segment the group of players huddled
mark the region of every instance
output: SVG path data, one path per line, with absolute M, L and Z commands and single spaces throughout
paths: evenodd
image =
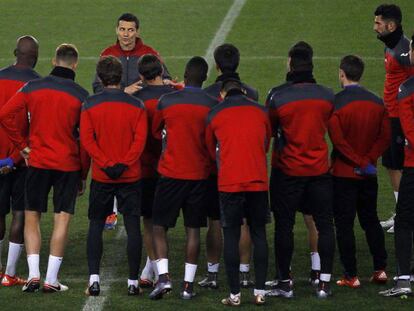
M 414 225 L 414 80 L 414 61 L 413 44 L 403 35 L 400 9 L 394 5 L 381 5 L 376 9 L 374 30 L 385 44 L 386 83 L 383 100 L 359 84 L 364 70 L 363 59 L 354 55 L 343 56 L 339 68 L 339 79 L 343 90 L 337 94 L 317 83 L 313 74 L 313 49 L 307 42 L 299 41 L 288 50 L 288 71 L 285 83 L 270 90 L 265 105 L 258 104 L 258 91 L 240 81 L 237 71 L 240 57 L 238 49 L 230 43 L 216 47 L 214 58 L 219 75 L 214 84 L 202 89 L 208 73 L 208 63 L 201 57 L 193 57 L 186 64 L 183 83 L 172 81 L 165 65 L 156 51 L 143 43 L 139 36 L 139 20 L 129 12 L 119 17 L 116 29 L 118 39 L 116 44 L 104 50 L 97 65 L 92 97 L 74 81 L 79 53 L 74 45 L 62 44 L 56 49 L 53 72 L 42 79 L 34 70 L 38 56 L 38 41 L 31 36 L 19 37 L 15 51 L 16 63 L 0 71 L 0 251 L 5 233 L 5 218 L 11 209 L 13 215 L 9 238 L 9 250 L 6 269 L 0 271 L 3 286 L 23 285 L 23 292 L 37 292 L 40 287 L 39 257 L 41 244 L 40 225 L 41 214 L 47 211 L 49 191 L 53 188 L 54 226 L 50 242 L 50 254 L 42 291 L 49 293 L 69 290 L 57 280 L 72 217 L 77 197 L 84 192 L 88 173 L 91 165 L 91 178 L 88 217 L 87 259 L 90 277 L 86 295 L 100 295 L 100 266 L 103 249 L 102 234 L 107 216 L 112 215 L 115 197 L 127 233 L 128 295 L 140 295 L 143 287 L 151 287 L 150 299 L 159 299 L 172 290 L 169 269 L 167 231 L 174 227 L 181 210 L 186 233 L 185 272 L 181 293 L 183 300 L 195 297 L 194 284 L 200 248 L 200 228 L 208 226 L 206 245 L 208 265 L 207 277 L 198 283 L 201 287 L 218 288 L 217 277 L 222 248 L 230 295 L 222 300 L 224 305 L 239 306 L 241 301 L 241 287 L 254 286 L 254 304 L 265 304 L 265 296 L 294 297 L 291 267 L 296 210 L 302 212 L 309 231 L 312 267 L 310 281 L 320 299 L 331 296 L 331 278 L 336 240 L 345 276 L 336 282 L 340 286 L 359 288 L 353 227 L 356 214 L 365 233 L 373 261 L 372 282 L 385 284 L 387 259 L 383 232 L 377 214 L 377 160 L 383 153 L 384 166 L 402 175 L 395 220 L 395 247 L 398 266 L 394 287 L 379 293 L 384 296 L 410 295 L 410 264 Z M 274 248 L 277 274 L 274 281 L 266 282 L 269 255 L 266 228 L 272 211 L 275 225 Z M 24 241 L 30 275 L 24 280 L 16 276 L 16 266 Z M 148 259 L 139 276 L 142 248 L 140 216 L 144 223 L 144 243 Z M 250 244 L 253 244 L 255 282 L 249 279 Z M 267 154 L 273 137 L 270 183 L 268 179 Z M 327 132 L 333 145 L 332 155 L 328 156 Z

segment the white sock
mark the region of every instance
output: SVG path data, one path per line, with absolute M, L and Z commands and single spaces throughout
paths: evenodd
M 166 258 L 161 258 L 157 260 L 156 261 L 158 273 L 159 275 L 168 273 L 168 259 Z
M 49 257 L 47 271 L 45 282 L 53 285 L 57 284 L 58 278 L 58 274 L 62 261 L 63 257 L 58 257 L 51 255 L 49 255 Z
M 148 256 L 146 262 L 145 266 L 142 271 L 141 274 L 140 278 L 143 279 L 145 279 L 152 280 L 153 270 L 152 264 L 150 259 Z
M 1 257 L 2 253 L 2 247 L 4 239 L 2 240 L 0 240 L 0 271 L 2 268 L 2 263 L 1 259 L 2 255 Z
M 245 273 L 249 272 L 249 269 L 250 265 L 248 264 L 240 264 L 239 268 L 240 272 Z
M 29 280 L 33 278 L 40 278 L 39 262 L 40 258 L 39 254 L 31 254 L 27 256 L 27 260 L 29 269 L 29 276 L 28 278 Z
M 138 287 L 138 280 L 132 280 L 128 279 L 128 286 L 133 285 L 136 287 Z
M 312 270 L 320 271 L 321 267 L 320 261 L 320 257 L 318 252 L 312 252 L 310 253 L 311 259 L 311 266 Z
M 219 269 L 219 263 L 212 263 L 208 262 L 207 266 L 209 274 L 210 273 L 218 273 Z
M 241 293 L 239 292 L 238 294 L 234 294 L 230 293 L 230 298 L 234 300 L 235 299 L 240 299 L 241 297 Z
M 263 289 L 264 290 L 254 289 L 254 296 L 260 295 L 265 296 L 266 291 Z
M 410 280 L 410 275 L 402 275 L 397 277 L 399 278 L 397 279 L 402 280 Z
M 197 265 L 195 264 L 185 263 L 185 273 L 184 280 L 185 282 L 189 282 L 193 283 L 194 281 L 195 276 L 197 268 Z
M 396 202 L 398 202 L 398 196 L 399 192 L 397 191 L 398 192 L 394 191 L 394 194 Z
M 321 273 L 320 276 L 320 281 L 326 282 L 330 282 L 331 278 L 331 274 Z
M 117 207 L 118 205 L 116 197 L 114 197 L 113 212 L 115 214 L 119 213 L 118 212 L 118 208 Z
M 98 283 L 100 282 L 100 278 L 98 274 L 92 274 L 91 276 L 90 274 L 89 282 L 89 286 L 93 284 L 94 282 L 98 282 Z
M 9 242 L 9 247 L 7 263 L 6 269 L 5 273 L 10 276 L 15 276 L 16 272 L 16 266 L 17 262 L 19 259 L 23 248 L 23 244 L 19 244 L 11 242 Z
M 156 260 L 151 260 L 151 263 L 154 275 L 154 281 L 157 282 L 158 280 L 159 275 L 158 270 L 158 269 L 157 265 Z

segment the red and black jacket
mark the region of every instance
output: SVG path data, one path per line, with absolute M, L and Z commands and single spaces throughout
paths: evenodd
M 385 48 L 385 71 L 386 73 L 384 85 L 384 103 L 390 118 L 399 118 L 398 97 L 398 89 L 401 84 L 410 77 L 414 75 L 414 67 L 411 65 L 409 56 L 410 44 L 410 40 L 403 35 L 401 35 L 400 39 L 396 45 L 392 48 L 388 47 Z
M 275 91 L 268 102 L 270 119 L 272 126 L 273 136 L 275 137 L 272 156 L 272 167 L 280 169 L 287 175 L 296 176 L 317 176 L 327 173 L 329 168 L 328 161 L 328 147 L 325 137 L 327 132 L 328 122 L 333 110 L 334 93 L 329 89 L 323 86 L 316 84 L 312 78 L 307 82 L 300 81 L 287 84 Z
M 405 150 L 405 154 L 404 167 L 414 167 L 414 77 L 413 77 L 403 83 L 400 87 L 400 91 L 398 96 L 399 106 L 400 119 L 402 128 L 406 139 Z
M 228 79 L 235 79 L 240 80 L 238 73 L 225 73 L 217 77 L 216 82 L 211 85 L 205 88 L 204 90 L 211 96 L 218 99 L 220 101 L 224 100 L 221 97 L 220 93 L 223 81 L 227 80 Z M 258 101 L 259 97 L 258 91 L 252 87 L 244 83 L 242 83 L 242 87 L 244 91 L 246 96 L 254 101 Z
M 82 110 L 80 131 L 82 144 L 92 159 L 92 179 L 104 183 L 126 183 L 138 181 L 142 176 L 141 172 L 140 157 L 145 146 L 147 135 L 147 131 L 148 123 L 144 105 L 142 101 L 127 94 L 119 89 L 105 88 L 101 93 L 88 97 L 84 103 Z M 114 180 L 109 178 L 101 169 L 115 165 L 117 163 L 121 163 L 129 166 L 119 179 Z
M 158 165 L 158 172 L 163 176 L 176 179 L 193 180 L 200 180 L 207 179 L 211 171 L 211 161 L 209 157 L 205 142 L 205 122 L 208 112 L 219 102 L 210 96 L 200 88 L 191 87 L 187 87 L 182 90 L 167 94 L 161 97 L 154 115 L 152 127 L 152 131 L 155 138 L 162 139 L 162 153 Z
M 175 89 L 169 86 L 161 85 L 158 86 L 154 85 L 147 85 L 142 89 L 135 93 L 134 96 L 143 101 L 147 113 L 148 121 L 148 127 L 149 129 L 146 143 L 145 148 L 141 156 L 142 176 L 144 178 L 155 178 L 158 176 L 157 169 L 157 165 L 161 154 L 162 146 L 161 141 L 154 138 L 151 132 L 152 122 L 159 98 L 163 95 L 175 91 Z
M 73 81 L 75 75 L 72 70 L 61 67 L 55 67 L 51 74 L 44 78 L 30 81 L 7 102 L 0 112 L 0 120 L 9 137 L 20 151 L 29 145 L 31 149 L 29 165 L 37 168 L 64 171 L 81 171 L 85 180 L 89 167 L 89 159 L 86 153 L 82 152 L 78 139 L 79 135 L 78 130 L 82 103 L 89 93 Z M 26 135 L 22 135 L 22 125 L 16 117 L 25 113 L 30 130 Z
M 224 100 L 209 113 L 207 121 L 206 137 L 206 141 L 210 155 L 217 163 L 218 171 L 218 185 L 219 191 L 224 192 L 268 191 L 267 159 L 266 154 L 269 148 L 271 136 L 271 126 L 268 117 L 266 108 L 253 101 L 244 95 L 239 91 L 230 91 Z
M 121 83 L 121 88 L 124 88 L 140 80 L 138 68 L 138 62 L 140 57 L 146 54 L 151 54 L 156 56 L 161 60 L 159 53 L 151 47 L 144 44 L 140 38 L 136 38 L 136 43 L 134 49 L 127 51 L 122 50 L 118 40 L 114 45 L 110 46 L 102 51 L 100 57 L 109 56 L 109 55 L 117 57 L 122 63 L 123 73 Z M 103 86 L 96 74 L 94 81 L 92 85 L 94 94 L 103 90 Z M 171 78 L 165 65 L 163 63 L 164 71 L 163 78 Z
M 29 81 L 40 78 L 40 75 L 31 68 L 24 68 L 13 65 L 0 70 L 0 110 L 13 95 Z M 4 129 L 0 125 L 0 158 L 5 158 L 9 157 L 13 159 L 15 165 L 24 164 L 24 162 L 20 154 L 20 150 L 18 150 L 9 138 Z M 27 114 L 23 113 L 15 116 L 18 118 L 18 122 L 22 131 L 22 135 L 26 134 L 28 129 Z
M 346 88 L 335 96 L 335 110 L 329 122 L 329 134 L 333 144 L 332 161 L 332 173 L 334 176 L 360 179 L 363 178 L 355 173 L 355 168 L 362 168 L 369 164 L 376 165 L 378 159 L 390 144 L 390 125 L 382 99 L 359 85 L 346 86 Z

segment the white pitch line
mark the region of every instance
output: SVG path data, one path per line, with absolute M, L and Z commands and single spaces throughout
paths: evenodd
M 241 11 L 247 0 L 234 0 L 233 4 L 229 9 L 220 26 L 206 51 L 205 58 L 208 64 L 209 69 L 208 74 L 209 75 L 211 68 L 213 64 L 214 52 L 215 48 L 220 45 L 224 42 L 234 23 Z
M 103 310 L 105 302 L 107 298 L 106 294 L 107 294 L 111 287 L 112 283 L 116 282 L 115 276 L 114 265 L 110 264 L 105 266 L 101 269 L 100 275 L 103 281 L 101 283 L 101 295 L 96 297 L 91 296 L 87 298 L 83 307 L 82 311 L 99 311 Z M 120 226 L 116 235 L 114 239 L 119 240 L 125 237 L 126 235 L 125 227 Z M 120 252 L 115 252 L 113 256 L 112 254 L 109 258 L 117 260 L 122 256 Z

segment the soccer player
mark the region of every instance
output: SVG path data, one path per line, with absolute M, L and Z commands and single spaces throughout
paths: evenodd
M 53 61 L 54 67 L 49 76 L 29 82 L 9 100 L 0 113 L 0 120 L 9 137 L 28 162 L 29 167 L 26 175 L 25 188 L 25 222 L 24 235 L 29 271 L 28 281 L 23 287 L 23 292 L 34 292 L 39 290 L 40 284 L 39 258 L 41 241 L 40 226 L 41 214 L 47 211 L 49 192 L 53 186 L 54 224 L 50 244 L 50 252 L 46 278 L 43 285 L 43 291 L 47 293 L 65 291 L 69 288 L 58 281 L 58 274 L 62 261 L 68 234 L 69 225 L 74 209 L 78 192 L 83 193 L 89 165 L 89 157 L 82 155 L 77 137 L 82 103 L 89 93 L 73 81 L 78 63 L 78 52 L 75 46 L 70 44 L 62 44 L 57 47 Z M 24 123 L 18 122 L 18 117 L 23 113 L 29 113 Z M 23 127 L 30 119 L 30 131 L 22 132 Z
M 404 137 L 399 118 L 398 105 L 398 89 L 401 84 L 411 76 L 414 75 L 414 67 L 411 66 L 409 56 L 409 40 L 404 35 L 402 25 L 402 15 L 401 10 L 397 5 L 391 4 L 384 4 L 377 7 L 375 11 L 374 29 L 377 34 L 378 39 L 382 41 L 385 45 L 385 69 L 386 73 L 384 87 L 384 103 L 390 119 L 391 127 L 391 143 L 389 148 L 384 154 L 382 158 L 382 164 L 388 171 L 396 202 L 398 201 L 398 192 L 404 160 Z M 387 228 L 389 233 L 393 233 L 394 215 L 389 219 L 380 224 L 385 228 Z
M 128 288 L 128 295 L 138 295 L 140 291 L 138 284 L 138 277 L 142 248 L 142 240 L 140 228 L 140 211 L 142 190 L 140 157 L 144 149 L 147 137 L 147 115 L 142 101 L 127 94 L 120 87 L 122 72 L 122 64 L 118 59 L 112 56 L 102 57 L 97 66 L 97 74 L 104 86 L 104 90 L 100 93 L 87 98 L 82 108 L 80 132 L 82 145 L 89 154 L 92 160 L 92 176 L 88 214 L 89 226 L 87 245 L 88 262 L 90 278 L 86 294 L 96 297 L 100 292 L 100 285 L 99 271 L 103 248 L 102 234 L 106 218 L 112 211 L 112 197 L 116 197 L 119 204 L 119 210 L 123 215 L 124 223 L 127 235 L 127 254 L 129 267 Z
M 356 214 L 365 235 L 373 258 L 374 270 L 371 281 L 379 284 L 387 282 L 386 266 L 387 254 L 385 247 L 384 233 L 379 223 L 377 212 L 377 204 L 378 184 L 376 174 L 376 162 L 389 145 L 390 126 L 383 102 L 379 97 L 362 87 L 359 83 L 364 70 L 364 64 L 361 58 L 349 54 L 340 61 L 339 78 L 341 85 L 344 89 L 335 96 L 335 110 L 329 122 L 329 134 L 333 144 L 332 163 L 332 170 L 334 189 L 334 202 L 333 207 L 337 242 L 341 260 L 344 270 L 344 277 L 337 281 L 338 285 L 353 288 L 360 288 L 360 281 L 357 275 L 357 269 L 355 239 L 353 228 Z
M 151 54 L 160 58 L 159 54 L 152 47 L 145 45 L 140 37 L 140 23 L 137 17 L 130 13 L 124 13 L 118 18 L 116 27 L 117 43 L 106 48 L 102 51 L 100 57 L 111 55 L 117 57 L 121 61 L 123 69 L 123 74 L 121 82 L 121 87 L 127 94 L 133 94 L 141 88 L 141 82 L 137 64 L 140 57 L 146 54 Z M 109 215 L 106 221 L 105 228 L 108 229 L 115 229 L 117 221 L 117 204 L 115 198 L 114 203 L 114 212 Z M 96 74 L 92 87 L 95 94 L 103 90 L 102 83 Z M 165 78 L 169 78 L 167 68 L 163 65 Z
M 218 287 L 217 279 L 219 268 L 219 263 L 222 251 L 223 244 L 220 223 L 220 215 L 219 198 L 217 184 L 217 173 L 213 172 L 209 178 L 208 183 L 209 200 L 208 205 L 208 230 L 206 236 L 206 244 L 207 270 L 208 272 L 207 277 L 198 283 L 201 287 L 216 289 Z M 241 80 L 237 71 L 240 60 L 240 52 L 233 44 L 222 44 L 215 49 L 214 56 L 216 67 L 219 74 L 214 83 L 204 89 L 210 95 L 221 100 L 221 88 L 223 81 L 231 78 Z M 251 253 L 251 240 L 248 227 L 245 220 L 242 227 L 240 243 L 240 276 L 241 286 L 245 288 L 250 288 L 253 284 L 249 277 Z M 258 101 L 258 92 L 254 88 L 242 83 L 243 89 L 248 97 L 255 101 Z
M 318 251 L 318 234 L 311 212 L 309 205 L 309 202 L 303 202 L 297 211 L 302 212 L 304 221 L 308 231 L 308 240 L 310 252 L 311 266 L 309 281 L 313 287 L 319 283 L 320 265 L 320 257 Z M 288 86 L 292 85 L 295 76 L 296 75 L 289 71 L 286 76 L 286 82 L 271 89 L 268 94 L 265 105 L 269 107 L 270 100 L 274 93 Z M 271 206 L 274 206 L 274 196 L 275 190 L 278 186 L 275 179 L 275 169 L 273 169 L 270 180 L 270 196 Z M 308 53 L 312 59 L 313 57 L 313 49 L 307 42 L 299 41 L 293 47 L 296 49 L 301 49 Z M 277 285 L 279 276 L 277 272 L 275 280 L 266 282 L 266 285 L 273 288 Z M 274 292 L 272 290 L 267 292 L 267 296 L 273 296 Z M 276 160 L 277 152 L 274 150 L 272 157 Z M 275 261 L 276 259 L 276 252 L 275 254 Z
M 153 287 L 158 279 L 158 274 L 155 259 L 156 259 L 153 248 L 152 229 L 152 211 L 156 185 L 158 180 L 157 165 L 159 159 L 161 155 L 161 141 L 155 139 L 149 130 L 148 135 L 144 151 L 141 156 L 142 176 L 142 194 L 141 215 L 143 216 L 144 232 L 144 243 L 148 258 L 140 277 L 139 284 L 141 288 L 149 287 Z M 175 91 L 171 86 L 164 85 L 162 77 L 163 71 L 162 62 L 154 55 L 148 54 L 141 57 L 138 62 L 140 77 L 144 87 L 133 95 L 143 101 L 148 117 L 148 127 L 151 129 L 153 118 L 159 98 L 163 95 Z
M 23 247 L 24 237 L 24 182 L 27 169 L 25 163 L 18 150 L 9 139 L 6 133 L 0 125 L 0 161 L 5 165 L 0 176 L 0 279 L 3 286 L 23 285 L 25 281 L 16 275 L 16 265 L 19 259 Z M 17 43 L 14 53 L 16 57 L 16 62 L 12 65 L 0 70 L 0 109 L 26 82 L 40 77 L 33 69 L 37 63 L 39 46 L 37 40 L 31 36 L 23 36 L 17 39 Z M 6 229 L 5 221 L 11 207 L 12 211 L 12 217 L 11 226 L 9 232 L 9 248 L 6 268 L 4 276 L 1 261 L 1 254 L 3 241 Z M 21 121 L 24 124 L 24 115 Z
M 413 151 L 414 141 L 414 77 L 412 77 L 400 86 L 398 97 L 398 102 L 399 114 L 404 135 L 406 136 L 404 167 L 400 187 L 400 192 L 396 208 L 395 225 L 395 251 L 397 259 L 398 273 L 397 279 L 394 286 L 390 289 L 380 292 L 381 295 L 388 297 L 407 295 L 412 293 L 410 282 L 410 263 L 412 256 L 412 242 L 414 227 L 414 216 L 413 199 L 414 189 L 413 185 L 414 173 L 414 155 Z M 414 45 L 411 40 L 411 45 L 409 54 L 412 63 L 414 63 Z M 411 39 L 414 40 L 414 35 Z
M 313 76 L 313 64 L 311 54 L 302 48 L 294 47 L 289 52 L 289 59 L 288 63 L 292 84 L 281 89 L 273 94 L 269 103 L 269 112 L 273 130 L 276 141 L 274 145 L 272 164 L 272 172 L 275 184 L 273 212 L 275 219 L 275 244 L 279 276 L 279 281 L 275 290 L 276 295 L 288 298 L 293 297 L 290 274 L 290 265 L 293 252 L 293 231 L 296 210 L 306 201 L 315 222 L 318 232 L 318 248 L 321 260 L 321 271 L 316 297 L 325 298 L 331 294 L 329 283 L 331 278 L 335 245 L 332 205 L 332 181 L 328 171 L 328 146 L 325 140 L 328 122 L 333 110 L 334 95 L 331 90 L 317 84 Z
M 224 100 L 211 111 L 208 116 L 206 134 L 206 141 L 211 157 L 216 160 L 218 168 L 218 186 L 220 193 L 221 223 L 224 235 L 224 258 L 228 282 L 230 289 L 230 296 L 222 300 L 223 305 L 238 306 L 241 302 L 241 297 L 239 271 L 240 260 L 239 251 L 239 244 L 243 217 L 246 218 L 254 246 L 255 284 L 254 294 L 255 298 L 255 304 L 260 305 L 265 304 L 265 285 L 268 263 L 268 249 L 266 235 L 266 224 L 269 216 L 268 201 L 268 182 L 266 154 L 268 150 L 271 137 L 271 128 L 266 109 L 254 101 L 245 96 L 241 82 L 235 79 L 230 79 L 223 82 L 221 94 Z
M 206 203 L 207 195 L 206 191 L 207 179 L 211 171 L 212 164 L 205 143 L 205 120 L 210 109 L 217 104 L 217 100 L 213 98 L 201 89 L 203 82 L 207 79 L 208 65 L 202 57 L 193 57 L 186 65 L 184 76 L 184 81 L 186 86 L 183 90 L 164 95 L 160 99 L 152 121 L 152 131 L 155 138 L 162 139 L 163 149 L 158 166 L 158 171 L 161 176 L 158 181 L 153 208 L 153 238 L 159 276 L 158 283 L 150 295 L 150 299 L 161 299 L 164 293 L 171 291 L 172 285 L 169 277 L 168 258 L 167 230 L 175 226 L 180 209 L 183 209 L 184 223 L 187 239 L 186 243 L 185 272 L 183 287 L 181 294 L 182 299 L 190 299 L 194 297 L 193 285 L 196 271 L 200 245 L 200 227 L 205 227 L 207 220 Z

